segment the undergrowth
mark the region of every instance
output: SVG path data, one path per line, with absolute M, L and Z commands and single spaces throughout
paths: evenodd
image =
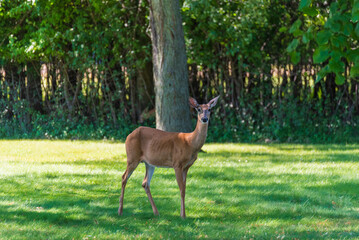
M 207 142 L 267 142 L 308 143 L 355 143 L 359 142 L 359 117 L 353 119 L 349 122 L 344 121 L 339 117 L 326 118 L 325 115 L 318 113 L 312 113 L 307 109 L 293 111 L 284 109 L 275 115 L 267 115 L 263 114 L 254 118 L 248 114 L 240 115 L 229 108 L 225 108 L 225 110 L 215 109 L 211 116 Z M 91 140 L 110 139 L 123 141 L 130 132 L 140 125 L 152 127 L 155 127 L 155 119 L 151 118 L 142 123 L 132 123 L 129 117 L 118 116 L 118 121 L 114 125 L 109 116 L 97 121 L 87 116 L 76 115 L 71 117 L 60 111 L 49 114 L 42 114 L 21 108 L 11 117 L 0 114 L 0 138 L 5 139 L 74 139 Z M 195 127 L 195 118 L 192 121 L 193 130 Z

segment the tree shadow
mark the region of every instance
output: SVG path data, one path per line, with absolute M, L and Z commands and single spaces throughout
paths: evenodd
M 327 148 L 319 146 L 320 147 L 309 147 L 304 150 L 301 150 L 301 154 L 291 154 L 285 153 L 291 150 L 294 150 L 284 147 L 274 147 L 274 152 L 278 152 L 280 153 L 266 152 L 233 151 L 224 150 L 202 153 L 199 156 L 202 158 L 224 159 L 228 162 L 236 162 L 246 160 L 250 161 L 279 163 L 304 162 L 356 162 L 358 159 L 358 153 L 352 150 L 358 150 L 355 148 L 346 148 L 342 149 L 338 147 L 333 154 L 333 148 Z
M 1 221 L 16 225 L 30 225 L 35 221 L 47 225 L 55 225 L 64 229 L 85 228 L 114 233 L 121 231 L 122 236 L 134 237 L 135 232 L 146 232 L 148 237 L 161 235 L 165 238 L 180 237 L 190 239 L 198 237 L 198 231 L 205 233 L 218 232 L 218 236 L 210 235 L 209 238 L 220 238 L 220 232 L 237 239 L 246 236 L 246 231 L 251 230 L 256 238 L 275 238 L 280 235 L 275 227 L 265 226 L 256 227 L 259 218 L 262 222 L 274 222 L 297 224 L 303 219 L 318 218 L 339 221 L 359 219 L 358 212 L 351 209 L 357 208 L 359 183 L 355 181 L 340 182 L 309 186 L 305 184 L 294 186 L 290 179 L 305 183 L 310 179 L 323 178 L 314 172 L 306 174 L 286 173 L 268 173 L 264 168 L 248 170 L 248 166 L 199 167 L 192 166 L 187 181 L 187 220 L 180 219 L 180 195 L 173 170 L 163 171 L 156 175 L 151 187 L 152 195 L 160 213 L 158 217 L 154 216 L 146 194 L 141 185 L 144 174 L 144 166 L 139 166 L 129 181 L 126 190 L 123 216 L 119 217 L 117 213 L 121 174 L 115 177 L 105 170 L 116 168 L 120 172 L 125 169 L 126 163 L 116 157 L 108 160 L 90 160 L 82 159 L 71 162 L 46 162 L 37 164 L 65 164 L 101 169 L 101 171 L 81 173 L 61 173 L 54 171 L 39 173 L 15 175 L 1 179 L 1 185 L 10 188 L 3 191 L 1 199 L 7 201 L 15 201 L 14 205 L 0 205 Z M 298 162 L 298 156 L 289 157 L 280 153 L 257 153 L 222 150 L 214 152 L 201 153 L 201 157 L 218 159 L 228 158 L 229 162 L 238 163 L 238 159 L 246 159 L 259 163 L 251 167 L 260 166 L 264 161 L 277 164 Z M 352 231 L 351 235 L 336 230 L 314 231 L 312 228 L 304 231 L 292 230 L 286 233 L 287 238 L 311 238 L 316 239 L 327 238 L 349 238 L 359 235 L 359 231 Z M 334 155 L 323 147 L 324 154 L 315 157 L 318 162 L 339 162 L 342 157 L 351 162 L 356 153 L 346 153 L 340 146 Z M 37 234 L 44 236 L 36 227 L 33 231 L 27 230 L 26 234 L 33 236 Z M 279 175 L 283 180 L 281 184 L 272 182 Z M 255 185 L 246 179 L 260 179 Z M 313 147 L 308 147 L 308 152 L 312 151 Z M 314 158 L 309 158 L 306 162 L 311 162 Z M 154 230 L 148 230 L 151 224 Z M 13 230 L 6 230 L 10 235 Z

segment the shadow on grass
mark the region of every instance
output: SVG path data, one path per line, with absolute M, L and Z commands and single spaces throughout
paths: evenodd
M 333 238 L 352 237 L 359 236 L 358 232 L 352 231 L 348 233 L 327 229 L 303 231 L 289 230 L 283 231 L 274 227 L 262 226 L 255 223 L 260 219 L 269 222 L 274 220 L 289 223 L 298 222 L 304 218 L 310 218 L 314 217 L 319 219 L 334 218 L 350 219 L 359 217 L 356 213 L 345 213 L 331 214 L 327 211 L 313 211 L 314 204 L 326 208 L 331 208 L 330 204 L 314 203 L 311 198 L 312 192 L 293 194 L 291 187 L 286 184 L 279 184 L 275 186 L 261 185 L 223 185 L 223 193 L 203 187 L 191 186 L 190 194 L 196 193 L 197 199 L 210 198 L 214 207 L 209 207 L 207 213 L 203 209 L 194 209 L 189 207 L 187 211 L 189 217 L 184 220 L 179 217 L 179 195 L 165 197 L 153 196 L 160 211 L 160 217 L 154 217 L 149 203 L 142 187 L 138 186 L 130 188 L 125 197 L 124 216 L 117 216 L 117 204 L 118 194 L 114 191 L 109 193 L 110 197 L 99 195 L 93 189 L 85 187 L 87 196 L 73 195 L 69 194 L 51 201 L 47 195 L 40 195 L 35 191 L 30 189 L 25 195 L 33 200 L 24 206 L 0 206 L 0 215 L 3 221 L 16 225 L 31 225 L 36 222 L 40 226 L 53 226 L 59 229 L 67 229 L 67 236 L 83 238 L 83 229 L 93 229 L 110 233 L 119 232 L 120 236 L 136 237 L 140 233 L 147 233 L 146 237 L 167 237 L 196 238 L 202 234 L 204 239 L 207 233 L 210 238 L 220 238 L 225 235 L 227 239 L 235 239 L 239 237 L 254 236 L 258 238 L 276 237 L 280 236 L 319 239 L 329 237 Z M 35 229 L 22 232 L 28 236 L 45 236 L 47 234 Z M 191 211 L 203 210 L 197 217 L 191 217 Z M 302 208 L 293 213 L 292 209 L 300 204 Z M 233 204 L 233 193 L 240 199 Z M 109 206 L 97 205 L 103 202 L 110 203 Z M 230 210 L 231 206 L 239 210 L 234 212 Z M 77 183 L 73 185 L 72 189 L 78 189 Z M 8 229 L 8 234 L 16 234 Z M 15 179 L 9 179 L 10 182 L 15 182 Z M 148 227 L 152 226 L 154 233 Z M 337 185 L 334 190 L 342 186 Z M 219 235 L 210 235 L 217 232 Z M 163 195 L 164 191 L 158 194 Z M 192 199 L 189 203 L 194 203 Z
M 200 153 L 200 158 L 211 158 L 223 160 L 231 162 L 238 162 L 238 160 L 243 160 L 250 159 L 251 161 L 262 162 L 282 163 L 299 162 L 353 162 L 358 161 L 358 152 L 352 151 L 358 149 L 354 148 L 348 148 L 344 146 L 341 150 L 339 147 L 334 151 L 338 151 L 333 153 L 333 148 L 323 149 L 320 147 L 307 148 L 305 151 L 301 150 L 301 154 L 286 154 L 286 152 L 293 150 L 288 148 L 282 147 L 271 147 L 275 150 L 280 150 L 279 153 L 263 152 L 234 151 L 221 150 L 212 152 Z M 287 151 L 281 153 L 280 151 Z
M 114 239 L 123 238 L 185 238 L 189 239 L 200 238 L 220 239 L 257 238 L 261 239 L 284 238 L 324 239 L 329 238 L 353 238 L 359 236 L 358 228 L 352 227 L 347 231 L 321 227 L 320 221 L 327 219 L 338 222 L 351 222 L 358 223 L 358 211 L 352 211 L 358 208 L 357 190 L 359 186 L 357 181 L 340 182 L 336 175 L 328 183 L 316 184 L 327 179 L 315 172 L 306 174 L 267 172 L 259 167 L 265 162 L 279 164 L 298 162 L 300 156 L 261 152 L 257 153 L 223 150 L 214 152 L 201 153 L 201 157 L 213 165 L 194 166 L 190 169 L 187 186 L 187 210 L 188 218 L 184 220 L 180 218 L 180 196 L 173 170 L 157 173 L 151 186 L 152 194 L 160 213 L 160 217 L 153 217 L 151 206 L 141 185 L 144 174 L 144 166 L 139 166 L 127 185 L 124 204 L 124 216 L 118 217 L 117 212 L 120 190 L 120 180 L 126 164 L 118 158 L 103 160 L 90 160 L 82 159 L 70 162 L 44 162 L 31 164 L 66 164 L 100 170 L 81 173 L 63 173 L 52 170 L 44 173 L 22 174 L 0 179 L 0 224 L 5 223 L 16 226 L 33 226 L 33 230 L 26 229 L 23 233 L 30 238 L 38 236 L 42 239 L 51 238 L 40 230 L 46 226 L 53 226 L 53 238 L 81 239 L 85 237 L 85 232 L 92 235 L 103 234 L 103 238 L 109 237 Z M 303 152 L 307 154 L 303 162 L 352 162 L 356 154 L 345 151 L 356 150 L 340 146 L 335 154 L 330 152 L 333 148 L 323 148 L 321 153 L 310 154 L 314 147 L 310 146 Z M 253 166 L 240 165 L 216 167 L 216 159 L 232 162 L 238 164 L 238 159 L 246 159 L 257 164 Z M 10 236 L 18 234 L 16 229 L 7 229 L 2 232 Z M 120 174 L 108 173 L 107 169 L 117 169 Z M 289 151 L 286 147 L 274 146 L 279 151 Z M 306 186 L 307 181 L 314 183 Z M 1 201 L 10 203 L 2 205 Z M 314 146 L 315 150 L 321 149 Z

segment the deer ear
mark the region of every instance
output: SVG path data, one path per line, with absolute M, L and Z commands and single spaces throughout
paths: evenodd
M 189 99 L 190 106 L 193 108 L 197 108 L 199 105 L 195 99 L 191 97 Z
M 208 103 L 208 104 L 210 108 L 214 107 L 217 103 L 219 96 L 218 96 L 214 98 Z

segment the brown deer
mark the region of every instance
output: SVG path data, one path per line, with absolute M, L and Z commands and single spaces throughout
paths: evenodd
M 136 129 L 128 135 L 125 142 L 127 158 L 127 167 L 122 177 L 122 186 L 119 204 L 118 214 L 122 216 L 123 210 L 123 201 L 126 184 L 129 178 L 140 162 L 144 162 L 146 167 L 146 174 L 142 186 L 145 190 L 150 202 L 155 215 L 159 214 L 156 206 L 153 200 L 150 190 L 150 182 L 156 167 L 174 168 L 177 182 L 180 190 L 181 198 L 181 217 L 185 219 L 185 199 L 186 179 L 188 170 L 193 164 L 197 158 L 198 153 L 205 142 L 206 138 L 211 108 L 215 106 L 219 97 L 219 95 L 206 104 L 199 105 L 193 97 L 189 99 L 190 106 L 196 109 L 198 114 L 197 124 L 195 129 L 192 133 L 172 132 L 168 132 L 146 127 L 140 127 Z

